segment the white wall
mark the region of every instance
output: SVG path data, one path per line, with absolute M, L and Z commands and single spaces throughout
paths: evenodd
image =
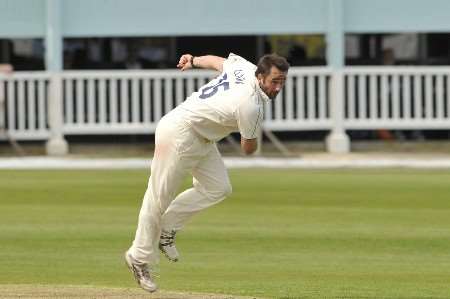
M 325 33 L 327 29 L 328 15 L 328 0 L 191 0 L 60 0 L 62 8 L 62 35 L 68 37 L 115 36 L 207 35 L 317 33 Z M 450 31 L 450 22 L 448 16 L 450 9 L 450 0 L 344 0 L 344 31 L 349 32 L 427 32 Z M 0 0 L 0 38 L 23 37 L 45 37 L 46 0 Z
M 25 38 L 42 37 L 45 35 L 46 13 L 46 0 L 0 0 L 0 38 L 18 38 L 22 37 Z

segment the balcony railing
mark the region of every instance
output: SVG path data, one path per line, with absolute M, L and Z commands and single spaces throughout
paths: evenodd
M 37 72 L 17 72 L 11 75 L 0 75 L 0 129 L 0 138 L 4 139 L 8 135 L 18 140 L 46 140 L 56 134 L 64 135 L 115 134 L 153 134 L 160 118 L 184 100 L 189 95 L 218 74 L 202 70 L 183 72 L 176 70 L 145 70 L 139 71 L 66 71 L 59 73 Z M 265 107 L 264 128 L 271 131 L 334 130 L 339 125 L 343 129 L 366 130 L 383 128 L 390 129 L 450 129 L 450 67 L 348 67 L 336 72 L 326 67 L 294 68 L 290 70 L 285 87 L 276 100 Z

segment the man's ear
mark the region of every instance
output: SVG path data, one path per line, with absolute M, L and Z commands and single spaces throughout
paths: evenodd
M 260 72 L 257 76 L 257 78 L 258 82 L 263 83 L 264 81 L 264 77 Z

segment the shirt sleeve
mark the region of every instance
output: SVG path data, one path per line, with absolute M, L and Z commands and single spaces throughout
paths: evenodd
M 225 72 L 229 72 L 229 70 L 237 68 L 240 68 L 253 72 L 256 70 L 256 66 L 251 63 L 240 56 L 236 55 L 237 54 L 230 53 L 226 60 L 224 61 L 223 65 L 223 69 Z
M 239 131 L 242 137 L 246 139 L 252 139 L 257 138 L 258 132 L 262 122 L 263 118 L 263 107 L 259 105 L 254 104 L 251 98 L 239 106 L 236 112 L 237 116 L 237 120 Z

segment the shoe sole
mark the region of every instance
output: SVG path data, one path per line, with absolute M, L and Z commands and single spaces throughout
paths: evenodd
M 156 289 L 158 288 L 152 289 L 148 289 L 143 287 L 140 282 L 138 278 L 137 277 L 135 270 L 128 258 L 128 254 L 126 252 L 125 255 L 125 263 L 126 265 L 133 275 L 134 278 L 139 286 L 146 291 L 152 293 L 158 290 Z

